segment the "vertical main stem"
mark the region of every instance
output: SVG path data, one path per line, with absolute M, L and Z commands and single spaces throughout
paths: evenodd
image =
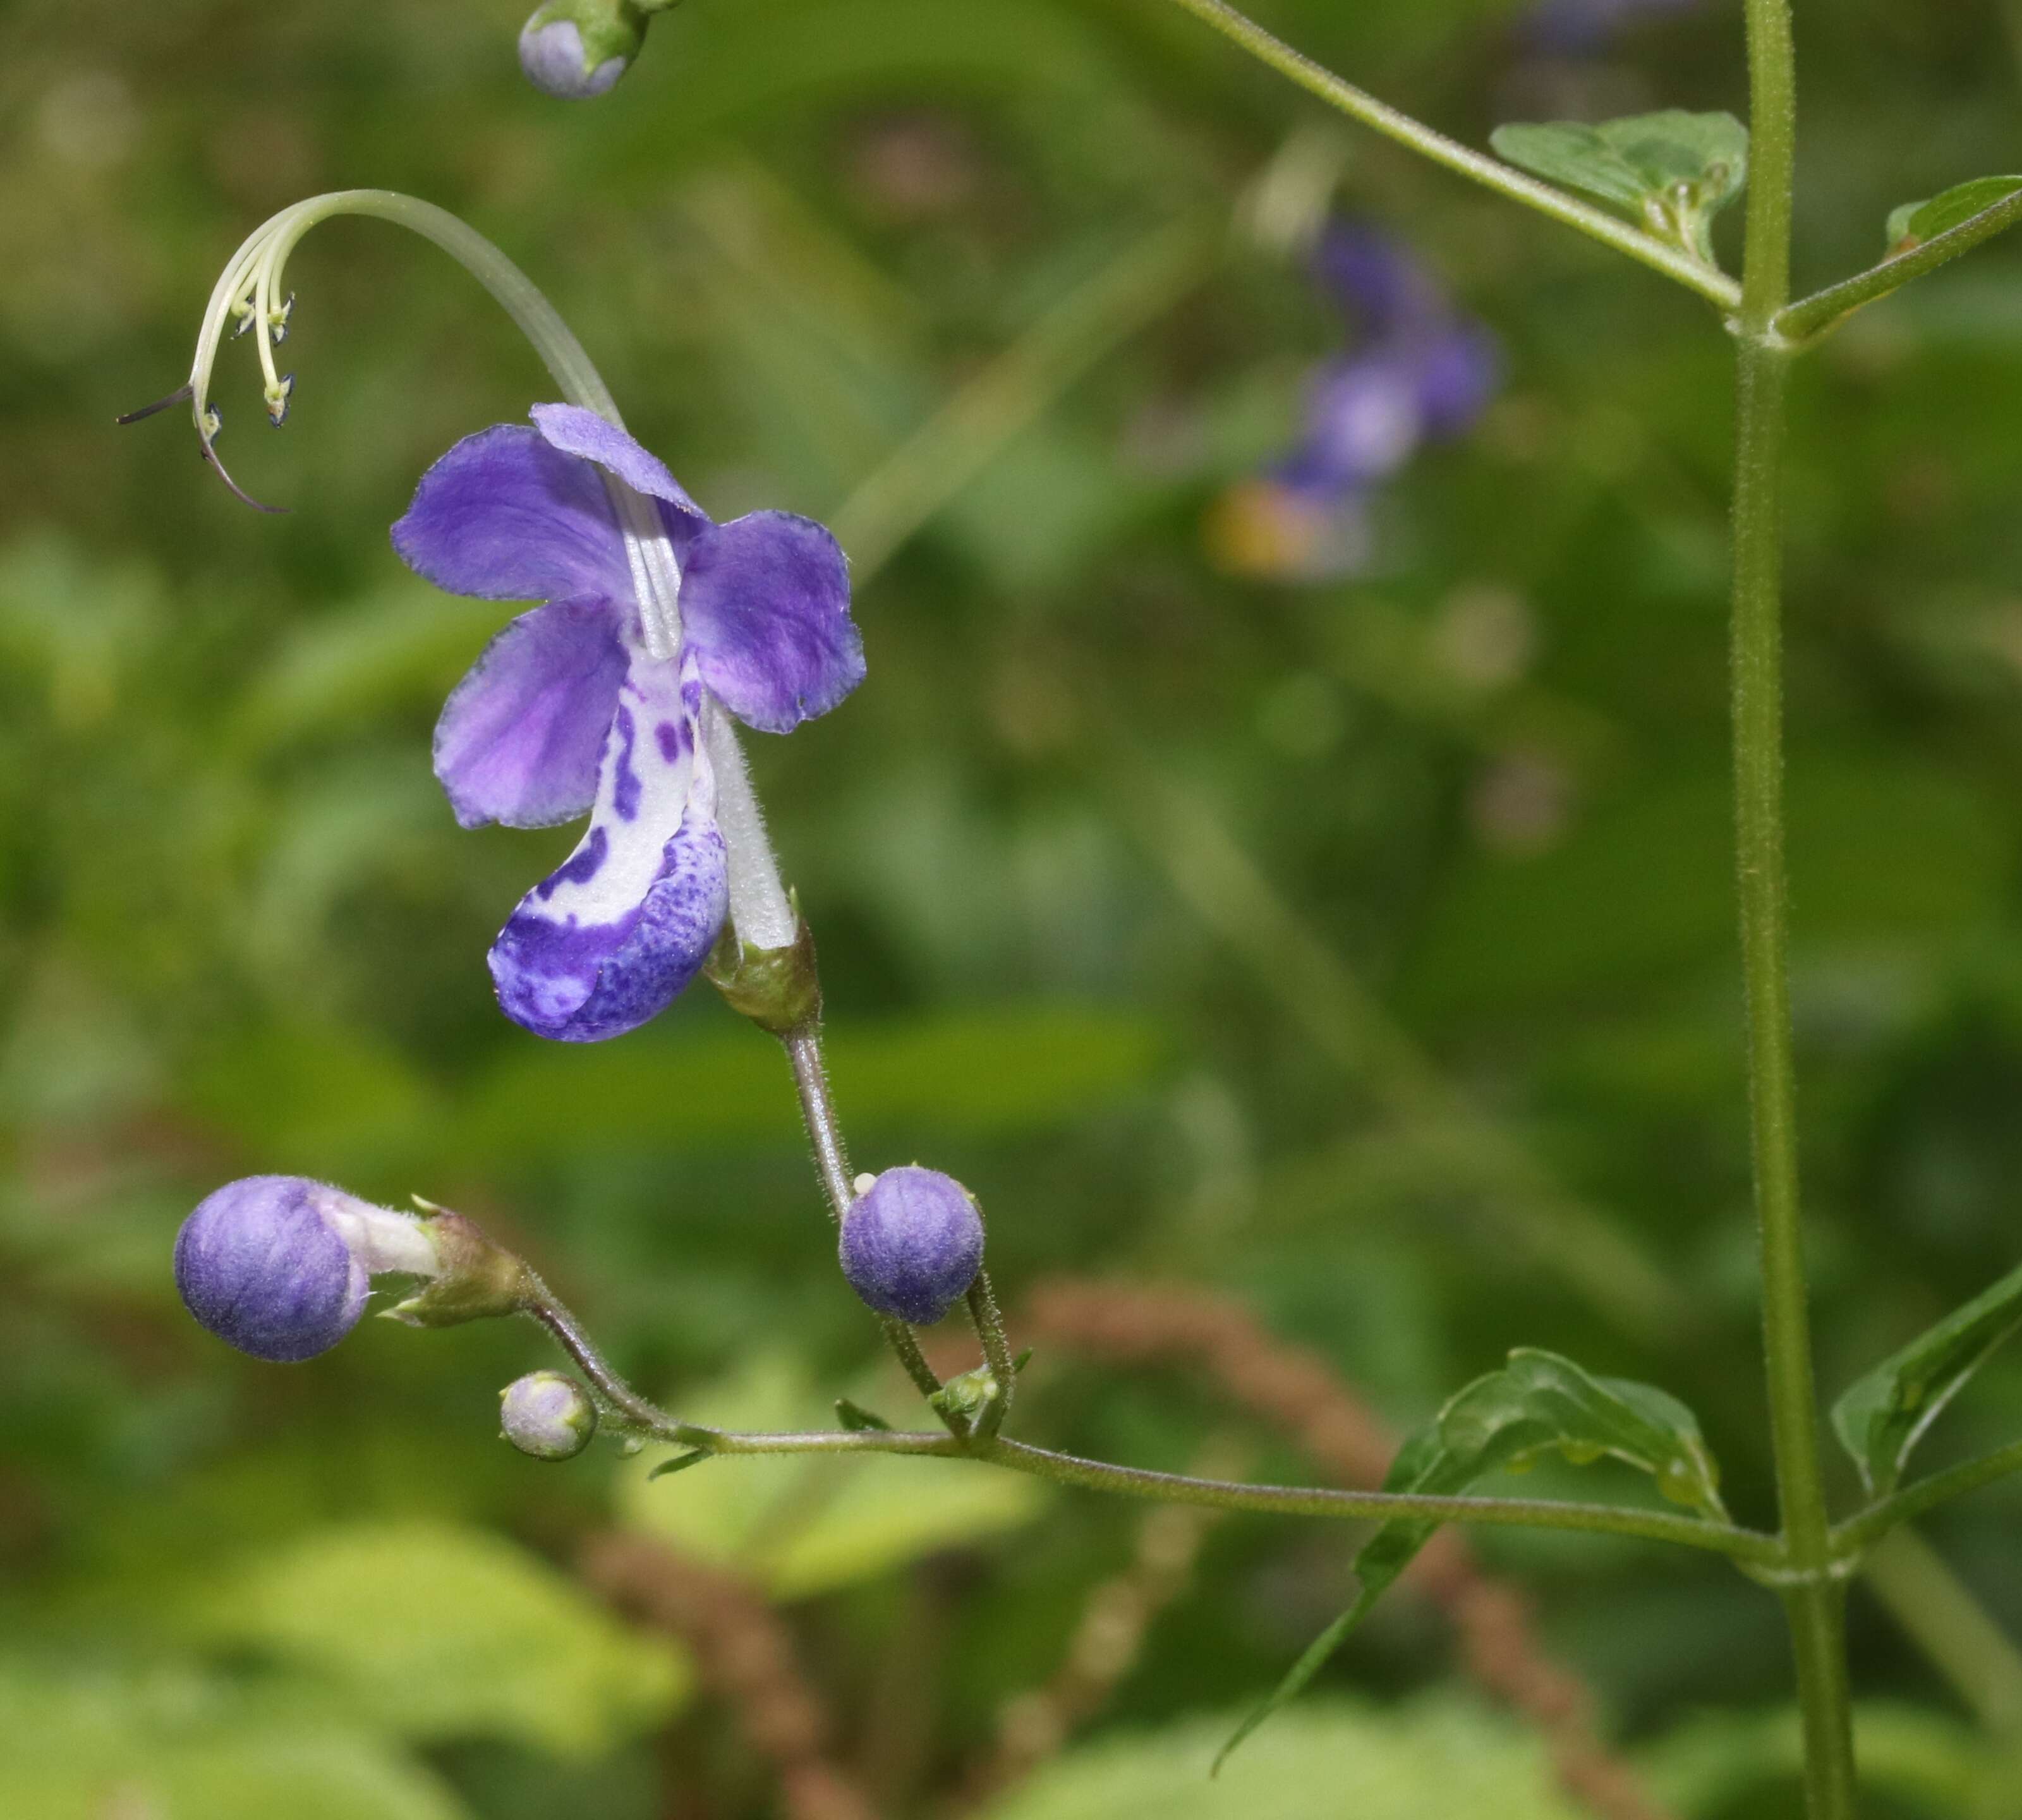
M 1788 299 L 1794 144 L 1794 67 L 1788 0 L 1746 0 L 1751 93 L 1751 160 L 1741 311 L 1734 326 L 1739 349 L 1731 674 L 1739 916 L 1746 993 L 1755 1197 L 1759 1230 L 1765 1355 L 1774 1453 L 1790 1579 L 1784 1592 L 1803 1719 L 1807 1808 L 1812 1820 L 1853 1820 L 1856 1795 L 1845 1632 L 1844 1591 L 1834 1573 L 1822 1480 L 1801 1219 L 1788 954 L 1788 898 L 1784 853 L 1781 591 L 1783 451 L 1789 348 L 1772 323 Z

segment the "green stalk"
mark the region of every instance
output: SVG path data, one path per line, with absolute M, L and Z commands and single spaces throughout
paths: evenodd
M 1787 1566 L 1779 1584 L 1791 1635 L 1804 1729 L 1805 1796 L 1811 1820 L 1853 1820 L 1855 1783 L 1844 1629 L 1844 1588 L 1838 1576 L 1823 1493 L 1801 1223 L 1788 954 L 1788 899 L 1784 853 L 1781 591 L 1783 462 L 1789 345 L 1774 326 L 1788 298 L 1794 143 L 1794 68 L 1788 0 L 1746 0 L 1751 93 L 1751 163 L 1741 309 L 1736 323 L 1738 373 L 1732 642 L 1732 703 L 1739 890 L 1768 1389 Z
M 1597 206 L 1451 139 L 1338 76 L 1280 39 L 1223 0 L 1173 0 L 1175 3 L 1324 103 L 1450 170 L 1586 235 L 1678 282 L 1726 311 L 1737 302 L 1736 287 L 1727 276 Z

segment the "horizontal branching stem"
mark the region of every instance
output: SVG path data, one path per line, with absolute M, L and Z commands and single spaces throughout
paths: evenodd
M 1800 342 L 1827 330 L 1856 308 L 1888 294 L 2022 221 L 2022 188 L 2007 197 L 1917 247 L 1788 306 L 1776 317 L 1773 327 L 1787 340 Z
M 1772 1566 L 1781 1560 L 1780 1544 L 1768 1534 L 1682 1515 L 1568 1501 L 1468 1496 L 1433 1497 L 1331 1488 L 1248 1484 L 1121 1466 L 997 1438 L 969 1443 L 931 1431 L 849 1431 L 766 1434 L 721 1432 L 687 1423 L 673 1423 L 667 1438 L 721 1454 L 883 1453 L 968 1459 L 1064 1484 L 1141 1499 L 1231 1511 L 1374 1522 L 1401 1518 L 1587 1531 L 1672 1543 L 1725 1555 L 1744 1562 Z
M 1727 311 L 1739 305 L 1740 288 L 1731 278 L 1602 210 L 1449 137 L 1335 75 L 1221 0 L 1174 0 L 1176 3 L 1312 95 L 1375 131 L 1497 193 L 1579 231 L 1684 285 Z

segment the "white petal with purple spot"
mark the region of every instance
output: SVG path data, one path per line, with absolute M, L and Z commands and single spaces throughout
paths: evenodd
M 728 912 L 724 845 L 715 824 L 713 774 L 695 736 L 703 686 L 692 667 L 657 663 L 634 646 L 603 751 L 591 827 L 568 861 L 525 897 L 493 947 L 490 963 L 502 1007 L 528 1029 L 558 1040 L 598 1040 L 636 1027 L 662 1010 L 701 968 Z

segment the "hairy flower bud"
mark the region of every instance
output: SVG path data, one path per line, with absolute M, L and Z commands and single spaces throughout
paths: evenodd
M 589 99 L 609 91 L 637 57 L 644 40 L 645 18 L 631 0 L 546 0 L 527 20 L 519 39 L 519 53 L 523 70 L 533 86 L 553 99 Z
M 984 1248 L 984 1226 L 976 1203 L 961 1184 L 941 1172 L 911 1164 L 881 1174 L 850 1207 L 842 1222 L 838 1251 L 843 1274 L 860 1298 L 874 1310 L 918 1325 L 940 1320 L 969 1288 L 981 1266 Z
M 599 1421 L 597 1409 L 590 1398 L 574 1380 L 559 1372 L 542 1369 L 520 1377 L 502 1391 L 502 1435 L 520 1452 L 538 1459 L 562 1461 L 581 1453 L 593 1437 Z
M 209 1196 L 185 1221 L 177 1238 L 173 1266 L 179 1292 L 195 1318 L 217 1336 L 250 1355 L 279 1363 L 304 1361 L 336 1345 L 360 1318 L 372 1274 L 389 1270 L 431 1277 L 440 1268 L 437 1248 L 426 1221 L 370 1204 L 330 1186 L 295 1177 L 266 1175 L 233 1182 Z

